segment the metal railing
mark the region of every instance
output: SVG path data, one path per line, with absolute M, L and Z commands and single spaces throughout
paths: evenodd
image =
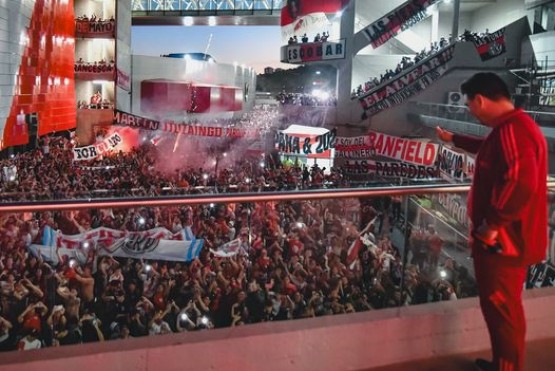
M 468 192 L 470 185 L 466 184 L 448 185 L 442 184 L 440 185 L 422 185 L 391 187 L 361 188 L 354 189 L 346 188 L 339 189 L 278 192 L 223 194 L 210 194 L 182 196 L 165 196 L 109 199 L 103 198 L 72 200 L 59 200 L 28 202 L 9 202 L 0 204 L 0 213 L 13 212 L 31 212 L 61 210 L 70 210 L 100 208 L 127 208 L 150 207 L 161 207 L 221 203 L 265 202 L 274 201 L 313 200 L 348 198 L 373 197 L 422 194 Z M 555 188 L 555 182 L 551 185 Z
M 21 214 L 35 212 L 39 213 L 27 216 L 24 220 L 43 220 L 40 212 L 58 210 L 99 209 L 102 215 L 109 208 L 130 208 L 129 212 L 134 214 L 139 208 L 163 207 L 210 204 L 210 210 L 217 204 L 235 204 L 242 203 L 241 208 L 246 211 L 247 216 L 243 228 L 247 229 L 245 236 L 257 234 L 263 236 L 264 232 L 257 232 L 261 219 L 251 218 L 251 209 L 255 215 L 257 210 L 274 207 L 265 203 L 280 201 L 296 201 L 344 199 L 341 210 L 329 211 L 335 215 L 340 215 L 342 222 L 340 226 L 328 226 L 328 235 L 335 235 L 337 229 L 344 229 L 339 235 L 346 233 L 345 237 L 352 233 L 351 225 L 358 231 L 358 223 L 373 224 L 373 233 L 365 234 L 366 228 L 357 235 L 366 247 L 359 247 L 361 254 L 357 254 L 353 263 L 350 251 L 355 244 L 350 241 L 342 246 L 343 253 L 350 244 L 348 255 L 336 253 L 335 244 L 325 243 L 319 232 L 315 238 L 322 241 L 322 245 L 309 247 L 313 254 L 321 257 L 330 255 L 330 260 L 340 259 L 346 262 L 346 269 L 362 272 L 353 290 L 361 291 L 355 295 L 342 297 L 345 307 L 341 313 L 349 313 L 353 311 L 358 311 L 416 304 L 452 299 L 453 294 L 460 298 L 476 295 L 472 264 L 468 257 L 465 241 L 468 233 L 468 225 L 460 220 L 465 218 L 461 209 L 450 208 L 447 196 L 442 198 L 442 194 L 448 193 L 460 198 L 457 202 L 463 203 L 470 188 L 469 184 L 429 185 L 403 186 L 364 188 L 303 190 L 303 191 L 195 195 L 128 198 L 114 199 L 90 199 L 10 203 L 0 204 L 0 213 L 9 219 L 13 216 L 5 213 Z M 65 249 L 64 254 L 75 254 L 67 263 L 60 258 L 58 262 L 51 261 L 48 269 L 58 271 L 62 276 L 78 264 L 89 265 L 102 255 L 93 256 L 95 251 L 115 244 L 106 240 L 98 247 L 93 239 L 90 244 L 88 237 L 100 236 L 99 228 L 104 227 L 101 223 L 78 235 L 65 235 L 59 230 L 60 241 L 76 241 L 80 245 L 73 250 Z M 364 208 L 384 196 L 402 196 L 397 205 L 386 206 L 380 202 L 375 203 L 377 214 L 370 222 L 363 220 Z M 320 309 L 318 298 L 310 299 L 308 307 L 315 309 L 312 315 L 308 312 L 307 316 L 331 315 L 335 312 L 330 295 L 319 294 L 326 300 L 326 308 L 323 302 Z M 152 250 L 136 248 L 123 255 L 113 255 L 119 258 L 133 259 L 148 272 L 152 267 L 147 260 L 146 266 L 142 261 L 143 253 L 147 254 Z M 297 215 L 320 218 L 323 222 L 327 211 L 313 203 L 305 213 L 299 211 Z M 302 223 L 299 219 L 289 221 L 292 228 L 303 228 L 310 234 L 314 229 L 307 217 Z M 378 270 L 369 269 L 373 264 L 368 254 L 376 254 L 379 247 L 379 259 L 389 263 Z M 430 249 L 428 237 L 436 234 L 441 237 L 441 252 Z M 243 284 L 254 279 L 248 263 L 241 258 L 234 260 L 234 264 L 245 264 L 246 279 Z M 46 292 L 46 311 L 54 311 L 55 292 Z M 257 253 L 248 236 L 246 259 L 256 259 Z M 119 230 L 115 225 L 112 232 L 128 233 L 146 233 L 146 227 L 136 230 L 132 228 Z M 112 338 L 116 330 L 107 322 L 97 331 L 103 331 Z M 209 308 L 205 314 L 206 321 L 217 319 L 217 311 Z M 31 245 L 36 249 L 41 248 L 41 253 L 51 251 L 43 247 L 62 246 L 56 242 L 52 245 L 44 246 Z M 190 259 L 186 263 L 176 260 L 181 262 L 179 269 L 189 270 Z M 258 289 L 262 294 L 272 296 L 265 285 Z M 527 287 L 543 287 L 543 281 L 539 283 L 535 282 Z M 547 181 L 548 188 L 555 189 L 555 181 Z M 321 261 L 316 259 L 318 264 L 328 265 L 327 258 Z M 202 234 L 197 238 L 214 239 L 207 234 Z M 178 320 L 177 311 L 167 314 Z M 278 268 L 285 261 L 277 259 L 275 263 Z M 355 205 L 345 199 L 359 199 Z M 418 287 L 426 289 L 427 294 L 423 296 Z M 128 269 L 137 270 L 137 265 L 130 264 Z M 203 277 L 200 284 L 207 287 L 209 280 L 205 282 Z M 181 311 L 187 311 L 187 307 L 179 303 Z M 146 259 L 168 261 L 171 259 L 151 258 Z M 55 255 L 43 255 L 47 261 Z M 121 216 L 123 210 L 118 210 L 115 214 Z M 306 318 L 303 316 L 295 317 L 292 315 L 287 318 Z M 285 253 L 285 260 L 290 258 L 289 253 Z M 352 310 L 346 311 L 347 306 L 351 304 Z M 131 240 L 125 238 L 126 247 Z M 102 302 L 105 298 L 99 297 L 97 301 Z M 166 247 L 172 243 L 165 240 Z M 88 253 L 79 255 L 79 251 Z M 107 227 L 102 230 L 108 233 Z M 101 310 L 97 315 L 103 315 Z M 199 326 L 198 330 L 206 328 Z M 302 295 L 309 295 L 308 291 Z M 81 318 L 87 322 L 88 318 Z M 253 319 L 253 323 L 260 322 Z M 143 333 L 137 336 L 147 335 Z M 322 212 L 317 216 L 318 211 Z
M 467 107 L 462 105 L 453 105 L 436 103 L 420 102 L 409 102 L 411 111 L 414 113 L 424 115 L 437 117 L 476 124 L 480 124 L 478 120 L 470 114 Z M 555 113 L 536 111 L 524 111 L 527 113 L 541 126 L 550 127 L 555 127 Z
M 215 13 L 220 12 L 224 12 L 265 11 L 276 12 L 281 10 L 285 4 L 285 0 L 172 0 L 168 1 L 148 0 L 132 0 L 132 12 L 181 12 L 192 13 L 197 12 L 201 14 L 205 12 Z

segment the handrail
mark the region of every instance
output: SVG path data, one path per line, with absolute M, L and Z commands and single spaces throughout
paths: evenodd
M 348 198 L 371 197 L 403 195 L 447 193 L 469 192 L 470 184 L 453 184 L 398 186 L 394 186 L 356 189 L 346 188 L 323 190 L 294 191 L 280 192 L 257 192 L 239 193 L 230 195 L 222 194 L 179 196 L 141 197 L 137 198 L 102 199 L 62 200 L 56 200 L 35 202 L 7 203 L 0 204 L 0 213 L 49 211 L 54 210 L 71 210 L 97 208 L 126 208 L 149 207 L 164 207 L 216 203 L 232 203 L 307 200 L 318 200 L 336 198 Z M 555 188 L 555 181 L 551 180 L 547 182 L 547 188 Z
M 440 103 L 428 102 L 409 102 L 412 104 L 419 106 L 419 105 L 424 106 L 435 106 L 451 108 L 455 107 L 468 111 L 468 107 L 467 107 L 463 105 L 456 105 Z M 533 111 L 525 111 L 527 110 L 523 111 L 532 116 L 535 115 L 539 115 L 554 116 L 555 118 L 555 112 Z
M 284 192 L 265 192 L 261 193 L 251 192 L 232 194 L 217 194 L 203 195 L 147 197 L 108 199 L 104 198 L 96 199 L 66 200 L 58 200 L 31 202 L 13 202 L 0 204 L 0 213 L 13 212 L 31 212 L 57 210 L 70 210 L 96 208 L 126 208 L 172 206 L 178 206 L 198 204 L 258 202 L 304 200 L 318 200 L 332 198 L 347 198 L 370 197 L 432 193 L 448 193 L 467 192 L 470 188 L 470 184 L 434 185 L 397 186 L 368 188 L 343 188 L 324 190 L 290 191 Z M 555 188 L 555 182 L 551 185 Z

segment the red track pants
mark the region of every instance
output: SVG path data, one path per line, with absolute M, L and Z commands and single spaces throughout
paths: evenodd
M 482 313 L 487 324 L 491 342 L 495 370 L 502 371 L 522 371 L 524 366 L 525 339 L 526 325 L 522 301 L 522 293 L 527 272 L 527 267 L 515 263 L 509 258 L 475 249 L 474 256 L 474 264 Z

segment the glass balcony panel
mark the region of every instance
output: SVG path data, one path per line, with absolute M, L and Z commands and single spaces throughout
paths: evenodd
M 459 299 L 476 295 L 473 267 L 467 247 L 468 224 L 465 219 L 466 187 L 385 188 L 283 193 L 209 194 L 179 198 L 168 197 L 119 199 L 110 198 L 77 200 L 49 204 L 5 203 L 0 205 L 2 216 L 2 316 L 13 324 L 8 349 L 15 349 L 28 321 L 21 313 L 38 302 L 35 313 L 45 321 L 55 312 L 56 322 L 62 307 L 65 321 L 44 329 L 39 335 L 47 346 L 99 339 L 101 333 L 105 339 L 207 329 L 275 320 L 297 319 Z M 527 288 L 553 287 L 555 280 L 552 237 L 555 214 L 555 205 L 550 201 L 550 255 L 547 261 L 531 268 Z

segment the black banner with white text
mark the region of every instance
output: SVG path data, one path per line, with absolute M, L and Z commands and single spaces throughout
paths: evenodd
M 438 0 L 412 0 L 406 2 L 377 20 L 362 30 L 364 34 L 370 41 L 373 48 L 376 48 L 382 45 L 399 33 L 404 31 L 427 17 L 426 8 L 440 1 Z
M 366 115 L 373 115 L 381 111 L 399 104 L 422 91 L 439 79 L 447 70 L 446 64 L 452 59 L 455 46 L 451 46 L 446 48 L 438 54 L 433 56 L 397 77 L 395 77 L 385 85 L 370 91 L 360 97 L 359 100 L 363 108 Z
M 474 38 L 473 41 L 477 51 L 479 54 L 482 61 L 486 61 L 496 57 L 502 54 L 506 51 L 505 40 L 505 27 L 497 31 L 478 38 Z

